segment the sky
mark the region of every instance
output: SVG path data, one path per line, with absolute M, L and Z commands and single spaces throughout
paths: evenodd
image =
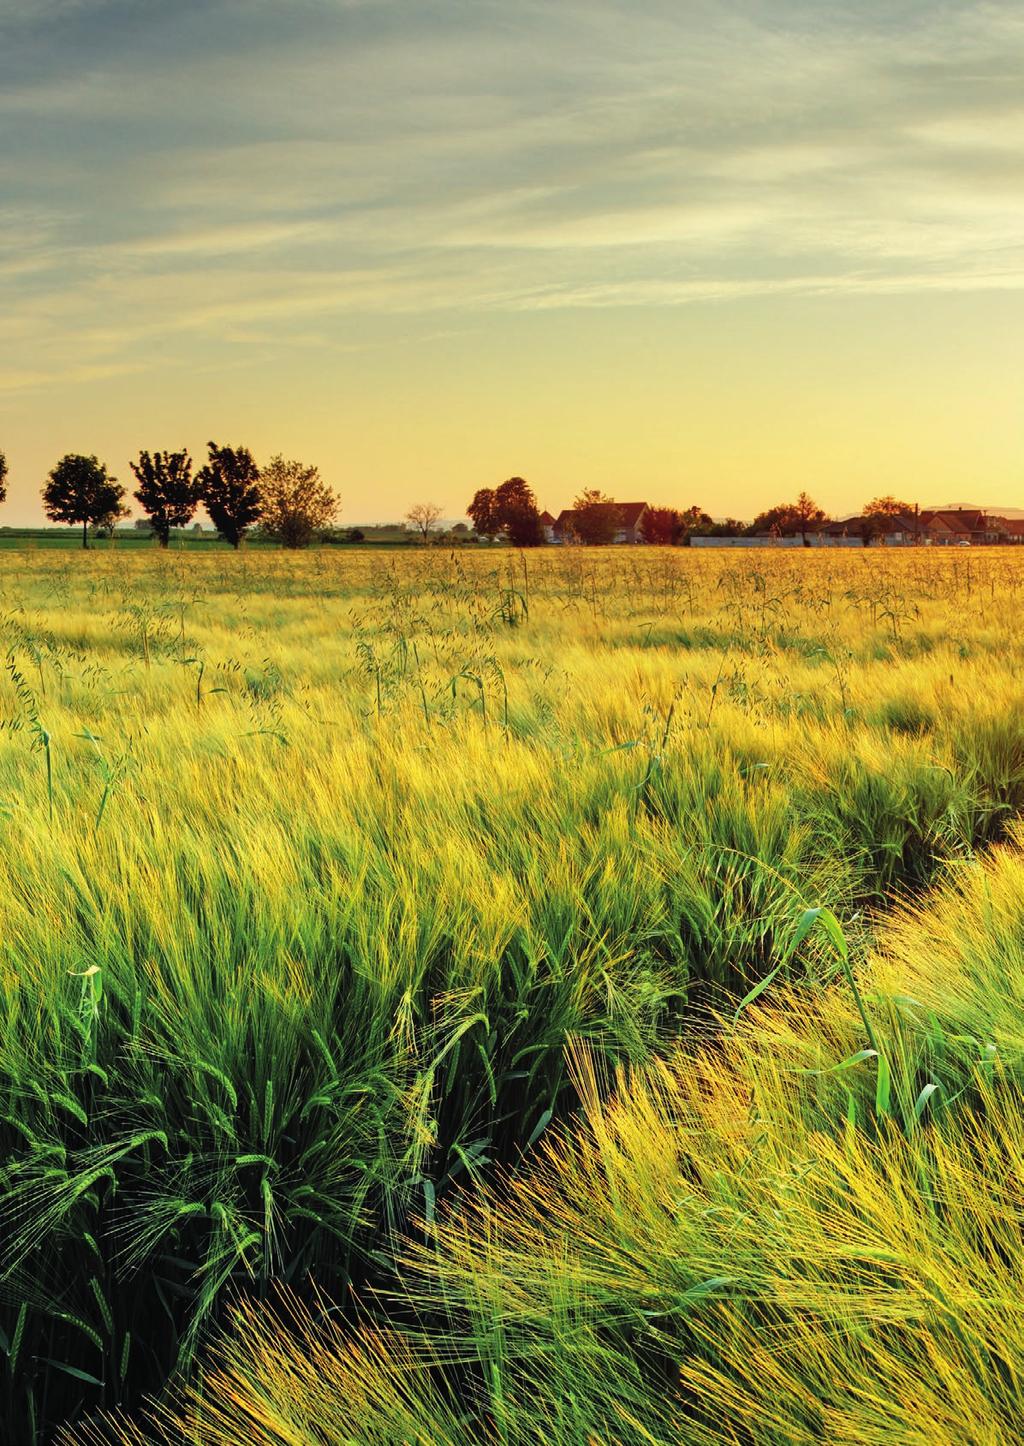
M 629 0 L 0 0 L 0 445 L 11 465 L 3 524 L 40 522 L 39 487 L 64 451 L 97 453 L 125 483 L 138 449 L 187 447 L 200 460 L 208 440 L 314 461 L 342 497 L 343 521 L 393 520 L 424 499 L 459 517 L 475 489 L 521 474 L 555 513 L 587 485 L 615 496 L 745 517 L 806 487 L 831 513 L 850 512 L 874 494 L 1024 507 L 1020 381 L 1024 370 L 1024 6 L 913 0 Z

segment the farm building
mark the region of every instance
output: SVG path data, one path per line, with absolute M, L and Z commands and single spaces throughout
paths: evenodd
M 953 509 L 923 512 L 920 517 L 923 540 L 933 545 L 982 544 L 998 542 L 1003 531 L 1003 520 L 989 517 L 979 509 Z
M 616 543 L 635 544 L 643 541 L 641 527 L 642 519 L 649 509 L 646 502 L 611 502 L 599 504 L 601 512 L 615 512 L 617 521 L 617 529 L 612 541 Z M 571 541 L 576 534 L 575 524 L 576 514 L 574 509 L 563 509 L 553 527 L 553 541 L 562 543 Z
M 898 546 L 912 544 L 918 540 L 920 529 L 918 519 L 909 514 L 900 514 L 890 517 L 856 514 L 821 525 L 814 537 L 821 545 L 839 545 L 853 541 L 868 544 Z

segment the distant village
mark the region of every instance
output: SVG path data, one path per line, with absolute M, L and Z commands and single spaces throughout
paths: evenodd
M 858 513 L 839 518 L 830 518 L 805 491 L 795 501 L 772 506 L 749 523 L 733 519 L 715 519 L 695 505 L 683 511 L 642 501 L 619 501 L 595 490 L 584 491 L 572 506 L 555 514 L 538 510 L 529 485 L 521 478 L 512 478 L 497 488 L 478 491 L 467 509 L 477 537 L 502 537 L 517 545 L 620 544 L 687 545 L 693 547 L 755 547 L 975 546 L 1024 542 L 1024 517 L 1006 517 L 974 507 L 925 508 L 888 496 L 874 498 Z
M 814 541 L 821 545 L 878 543 L 884 545 L 976 545 L 1024 542 L 1024 518 L 1010 519 L 974 508 L 924 511 L 884 518 L 859 515 L 822 524 L 814 536 Z
M 837 519 L 800 517 L 795 511 L 779 507 L 748 524 L 735 519 L 715 520 L 696 507 L 683 512 L 638 501 L 620 503 L 610 498 L 582 508 L 562 509 L 556 517 L 549 510 L 537 511 L 535 537 L 510 536 L 507 525 L 487 534 L 458 521 L 453 526 L 440 521 L 440 508 L 418 508 L 401 523 L 363 525 L 359 528 L 339 528 L 323 538 L 328 541 L 400 540 L 402 535 L 428 540 L 446 537 L 454 542 L 474 541 L 477 537 L 498 536 L 519 545 L 639 544 L 682 545 L 707 548 L 792 547 L 936 546 L 1011 544 L 1024 542 L 1024 518 L 1007 518 L 976 508 L 954 508 L 901 511 L 866 511 Z M 146 517 L 128 524 L 135 532 L 152 533 L 152 522 Z M 199 536 L 209 531 L 196 521 L 190 530 Z
M 756 524 L 726 523 L 697 523 L 686 530 L 685 541 L 692 547 L 797 546 L 915 546 L 986 545 L 1024 542 L 1024 518 L 1011 519 L 971 508 L 854 514 L 843 518 L 813 522 L 802 528 L 798 517 L 775 521 L 760 531 Z M 646 542 L 644 522 L 655 510 L 644 502 L 610 503 L 617 515 L 614 533 L 607 541 L 618 544 L 634 544 Z M 540 514 L 545 541 L 555 544 L 577 541 L 575 533 L 576 510 L 567 508 L 556 518 L 546 511 Z M 654 539 L 660 542 L 668 540 L 661 534 Z

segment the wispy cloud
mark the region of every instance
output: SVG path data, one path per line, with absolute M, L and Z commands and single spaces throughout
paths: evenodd
M 0 338 L 15 385 L 56 373 L 72 344 L 81 368 L 183 363 L 197 342 L 225 351 L 274 337 L 283 345 L 345 344 L 337 319 L 351 313 L 426 314 L 565 307 L 674 306 L 763 295 L 1024 287 L 1024 179 L 1017 159 L 1024 132 L 1018 80 L 1024 65 L 1024 20 L 1015 4 L 862 3 L 842 9 L 796 0 L 781 4 L 589 0 L 585 3 L 345 3 L 341 0 L 184 0 L 172 7 L 149 0 L 0 0 L 0 187 Z

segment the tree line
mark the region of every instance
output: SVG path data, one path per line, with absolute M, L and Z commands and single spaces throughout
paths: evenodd
M 640 519 L 639 532 L 646 543 L 672 546 L 687 542 L 690 536 L 799 535 L 808 546 L 811 533 L 832 520 L 805 490 L 792 502 L 780 503 L 762 512 L 749 525 L 731 517 L 717 522 L 697 504 L 682 510 L 669 507 L 649 507 Z M 523 477 L 513 477 L 496 488 L 478 489 L 466 509 L 478 534 L 487 538 L 503 537 L 515 546 L 530 547 L 546 541 L 535 495 Z M 585 545 L 603 545 L 613 542 L 622 522 L 614 500 L 597 489 L 585 489 L 574 499 L 569 537 Z M 874 499 L 865 505 L 861 524 L 866 539 L 882 528 L 885 520 L 902 515 L 915 515 L 915 505 L 886 495 Z
M 321 478 L 317 468 L 277 455 L 261 470 L 248 448 L 220 446 L 210 441 L 207 462 L 195 472 L 188 451 L 143 451 L 129 464 L 137 485 L 132 495 L 141 508 L 160 546 L 167 548 L 172 530 L 186 527 L 202 504 L 219 535 L 236 550 L 252 530 L 288 548 L 303 548 L 329 529 L 340 511 L 340 498 Z M 649 544 L 678 545 L 693 536 L 800 535 L 807 545 L 811 534 L 831 519 L 805 490 L 792 502 L 780 503 L 758 514 L 750 525 L 731 518 L 717 522 L 699 506 L 648 508 L 639 522 L 641 537 Z M 96 457 L 68 453 L 53 467 L 42 490 L 43 508 L 51 522 L 82 526 L 82 546 L 88 548 L 90 531 L 107 532 L 130 513 L 125 503 L 126 490 Z M 535 495 L 527 480 L 515 475 L 494 488 L 477 489 L 466 510 L 478 535 L 486 539 L 503 538 L 516 547 L 538 546 L 547 539 Z M 621 524 L 615 501 L 597 489 L 585 489 L 574 499 L 571 538 L 588 546 L 612 543 Z M 866 541 L 892 517 L 915 514 L 915 505 L 888 495 L 868 501 L 858 522 Z M 412 506 L 405 520 L 426 542 L 440 518 L 442 509 L 431 503 Z M 8 463 L 0 451 L 0 503 L 6 500 Z
M 517 547 L 537 546 L 546 540 L 540 512 L 532 489 L 524 478 L 515 476 L 494 488 L 478 489 L 468 505 L 467 512 L 478 535 L 490 539 L 502 537 Z M 640 520 L 640 534 L 649 544 L 676 545 L 687 540 L 691 534 L 708 533 L 726 535 L 743 533 L 746 525 L 734 519 L 718 524 L 699 506 L 693 505 L 683 510 L 667 507 L 648 508 Z M 573 502 L 570 539 L 586 545 L 605 545 L 613 541 L 622 523 L 614 500 L 598 489 L 583 489 Z
M 336 520 L 340 499 L 321 478 L 317 468 L 277 455 L 261 470 L 248 448 L 220 446 L 209 441 L 207 462 L 196 471 L 188 451 L 143 451 L 129 464 L 137 485 L 133 494 L 161 547 L 167 547 L 172 529 L 186 527 L 202 504 L 219 535 L 237 550 L 248 533 L 258 528 L 260 534 L 289 548 L 305 547 Z M 88 549 L 90 531 L 109 531 L 131 512 L 126 504 L 126 490 L 95 455 L 67 454 L 51 470 L 41 492 L 45 514 L 51 522 L 82 527 L 82 546 Z M 6 499 L 7 461 L 0 452 L 0 504 Z
M 793 503 L 779 504 L 759 514 L 744 532 L 748 535 L 771 534 L 785 536 L 800 535 L 805 546 L 809 544 L 810 535 L 833 520 L 804 490 Z M 915 517 L 919 510 L 917 504 L 902 500 L 889 494 L 871 499 L 865 504 L 855 524 L 855 531 L 866 544 L 885 529 L 887 524 L 899 517 Z
M 504 536 L 513 546 L 530 547 L 543 543 L 546 539 L 540 512 L 532 489 L 525 479 L 516 475 L 494 488 L 478 489 L 468 505 L 467 512 L 478 535 L 490 539 Z M 613 541 L 621 523 L 615 501 L 597 489 L 585 489 L 576 498 L 573 504 L 572 538 L 587 545 L 602 545 Z M 698 507 L 692 507 L 683 513 L 671 508 L 649 508 L 640 523 L 644 540 L 653 543 L 675 543 L 700 523 L 712 524 L 712 519 Z

